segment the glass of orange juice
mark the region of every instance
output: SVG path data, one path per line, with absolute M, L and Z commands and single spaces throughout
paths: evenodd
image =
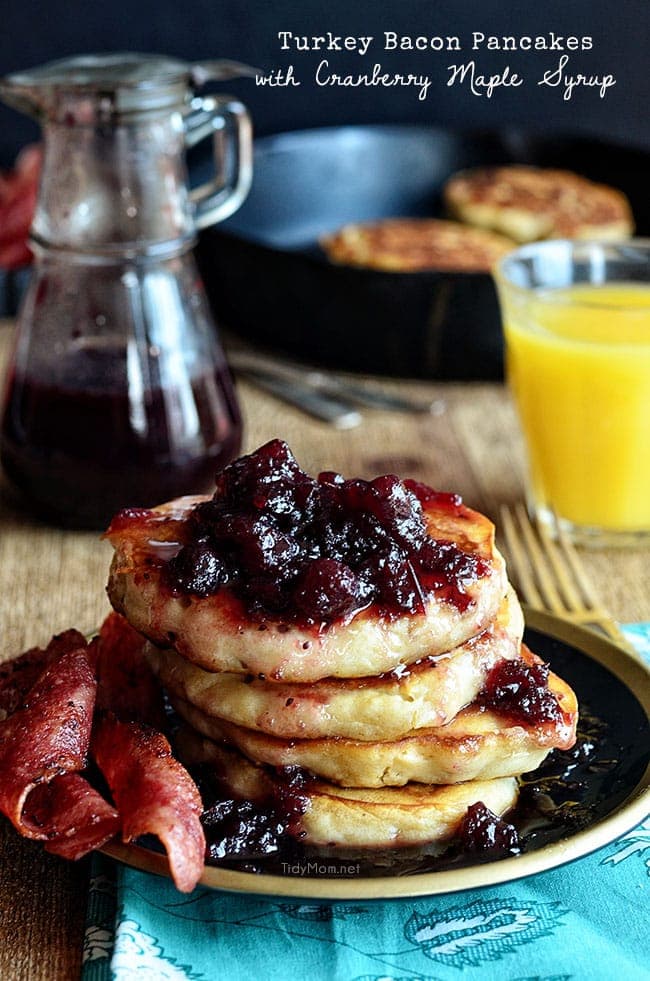
M 528 510 L 552 527 L 556 518 L 578 544 L 611 545 L 650 541 L 650 241 L 634 240 L 615 243 L 552 241 L 531 244 L 511 252 L 500 263 L 495 274 L 502 312 L 506 346 L 506 372 L 517 406 L 527 448 L 529 472 Z

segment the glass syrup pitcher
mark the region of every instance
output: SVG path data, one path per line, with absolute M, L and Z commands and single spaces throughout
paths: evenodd
M 8 372 L 0 437 L 0 456 L 6 475 L 34 510 L 51 521 L 77 527 L 103 527 L 120 507 L 147 507 L 182 494 L 209 490 L 216 470 L 239 453 L 242 418 L 192 252 L 197 230 L 227 217 L 244 201 L 252 176 L 251 123 L 244 105 L 228 96 L 195 96 L 195 89 L 210 80 L 254 72 L 233 62 L 187 63 L 164 57 L 128 53 L 70 58 L 0 79 L 0 98 L 39 119 L 44 129 L 44 157 L 39 195 L 29 241 L 35 256 L 34 271 L 19 313 L 15 345 Z M 184 150 L 210 135 L 213 139 L 216 170 L 213 181 L 189 192 Z

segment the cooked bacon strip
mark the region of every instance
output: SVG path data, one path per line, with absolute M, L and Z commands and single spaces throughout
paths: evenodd
M 124 617 L 114 612 L 105 619 L 101 627 L 97 647 L 97 673 L 98 681 L 97 708 L 111 711 L 121 721 L 140 721 L 163 731 L 166 725 L 162 688 L 143 655 L 145 639 L 131 627 Z
M 63 654 L 86 647 L 86 641 L 80 631 L 70 629 L 54 637 L 46 648 L 32 648 L 18 657 L 0 664 L 0 721 L 6 718 L 19 708 L 28 693 L 46 667 L 61 658 Z
M 120 820 L 116 810 L 78 773 L 69 773 L 54 778 L 50 783 L 38 785 L 29 795 L 25 804 L 22 817 L 23 826 L 31 829 L 31 837 L 43 838 L 47 850 L 62 857 L 75 860 L 100 847 L 120 830 Z
M 43 834 L 22 820 L 23 807 L 30 792 L 35 786 L 68 772 L 81 770 L 85 766 L 91 731 L 96 689 L 95 676 L 88 659 L 87 646 L 83 640 L 83 646 L 64 654 L 44 670 L 29 692 L 25 703 L 0 724 L 0 811 L 6 815 L 20 833 L 28 837 L 43 838 Z
M 98 637 L 89 648 L 83 636 L 73 629 L 54 639 L 46 649 L 34 649 L 0 667 L 0 809 L 23 836 L 43 840 L 47 849 L 66 858 L 78 858 L 109 840 L 123 824 L 123 839 L 128 842 L 146 833 L 156 834 L 166 847 L 174 880 L 180 890 L 189 891 L 195 886 L 203 867 L 205 841 L 200 821 L 202 806 L 199 792 L 183 766 L 173 758 L 166 738 L 144 721 L 160 727 L 166 721 L 161 690 L 143 655 L 144 640 L 119 616 L 113 613 L 105 622 Z M 99 707 L 113 711 L 99 714 L 92 749 L 114 795 L 117 811 L 77 771 L 84 769 L 91 738 L 96 695 Z M 99 673 L 99 689 L 94 672 Z
M 109 713 L 98 722 L 93 734 L 92 753 L 109 786 L 122 821 L 122 840 L 129 842 L 145 834 L 155 834 L 166 848 L 172 877 L 178 889 L 187 893 L 194 888 L 203 870 L 205 847 L 205 839 L 200 820 L 202 801 L 196 786 L 183 766 L 173 758 L 168 741 L 161 733 L 137 722 L 122 722 Z

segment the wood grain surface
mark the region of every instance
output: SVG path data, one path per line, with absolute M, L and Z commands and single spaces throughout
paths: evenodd
M 462 494 L 467 503 L 496 518 L 499 505 L 522 498 L 524 452 L 508 392 L 500 385 L 390 382 L 386 388 L 436 399 L 437 411 L 427 416 L 366 411 L 360 428 L 340 432 L 312 420 L 244 383 L 238 386 L 245 417 L 245 447 L 247 451 L 277 435 L 287 440 L 306 470 L 336 469 L 347 475 L 367 477 L 393 471 Z M 32 645 L 45 643 L 53 633 L 72 625 L 83 631 L 91 631 L 109 610 L 104 589 L 111 549 L 94 534 L 56 530 L 35 522 L 2 483 L 0 502 L 0 661 Z M 40 846 L 20 840 L 4 819 L 0 819 L 0 979 L 6 981 L 69 981 L 79 976 L 88 863 L 71 864 L 45 855 Z M 588 564 L 594 585 L 612 614 L 621 621 L 650 620 L 650 598 L 647 590 L 650 550 L 619 552 L 611 549 L 590 552 Z M 10 327 L 0 327 L 0 359 L 9 341 Z

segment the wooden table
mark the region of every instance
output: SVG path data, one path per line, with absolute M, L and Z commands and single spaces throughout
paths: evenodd
M 499 385 L 401 382 L 385 386 L 440 400 L 439 411 L 427 417 L 368 411 L 360 428 L 339 432 L 312 420 L 242 383 L 239 389 L 245 417 L 245 449 L 249 451 L 275 435 L 286 439 L 307 471 L 336 469 L 347 475 L 369 477 L 388 471 L 418 478 L 439 488 L 460 492 L 467 503 L 496 518 L 499 504 L 520 499 L 522 491 L 522 447 L 511 402 L 505 389 Z M 99 623 L 108 609 L 104 588 L 111 549 L 94 534 L 59 531 L 37 524 L 1 489 L 0 516 L 0 661 L 32 645 L 46 643 L 53 633 L 72 625 L 87 633 Z M 69 981 L 80 974 L 88 863 L 71 864 L 45 854 L 40 845 L 20 840 L 4 819 L 0 819 L 0 977 L 5 981 Z M 650 620 L 650 598 L 644 586 L 650 565 L 650 549 L 641 549 L 633 552 L 595 551 L 588 556 L 592 580 L 614 616 L 621 621 Z M 9 328 L 0 328 L 0 353 L 7 344 Z

